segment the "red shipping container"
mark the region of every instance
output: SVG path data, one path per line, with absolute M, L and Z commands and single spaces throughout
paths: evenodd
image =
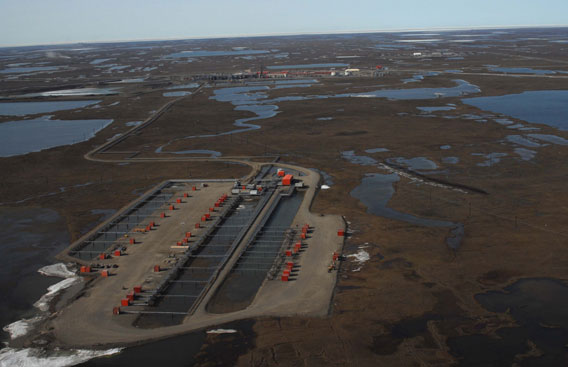
M 142 287 L 140 286 L 134 286 L 133 289 L 134 293 L 137 294 L 141 293 Z
M 135 239 L 134 238 L 130 238 L 130 244 L 135 244 Z
M 163 212 L 161 212 L 160 215 L 161 218 L 165 218 L 165 213 Z
M 196 186 L 192 186 L 192 191 L 196 191 L 197 190 Z
M 155 265 L 154 268 L 154 272 L 160 272 L 160 270 L 161 270 L 159 265 Z
M 210 219 L 211 215 L 208 213 L 204 215 L 207 217 L 205 218 Z
M 190 238 L 192 235 L 192 233 L 190 232 L 186 232 L 186 236 L 185 234 L 186 238 Z
M 114 256 L 118 257 L 121 256 L 121 251 L 119 250 L 115 250 L 114 252 Z
M 301 239 L 306 239 L 306 234 L 304 233 L 301 234 Z
M 288 278 L 290 278 L 286 275 L 282 275 L 281 280 L 284 281 L 288 281 Z
M 293 179 L 293 175 L 292 175 L 288 174 L 290 175 L 285 175 L 282 179 L 282 185 L 286 186 L 290 186 L 292 183 Z
M 121 302 L 121 306 L 129 306 L 130 302 L 128 299 L 122 299 Z
M 128 293 L 126 296 L 126 297 L 130 302 L 134 301 L 134 294 L 132 293 Z
M 202 216 L 201 219 L 202 222 L 205 222 L 207 220 L 206 216 Z
M 120 307 L 114 307 L 113 310 L 113 315 L 119 315 L 120 313 Z
M 179 198 L 175 200 L 177 201 L 176 202 L 179 204 L 183 201 Z
M 106 259 L 106 255 L 103 253 L 99 255 L 99 259 L 101 260 L 105 260 Z
M 198 223 L 196 223 L 195 226 L 195 228 L 200 228 L 200 224 Z
M 101 272 L 101 276 L 104 277 L 108 277 L 110 274 L 108 270 L 104 270 Z
M 212 207 L 210 207 L 209 210 L 210 212 L 214 212 L 214 208 Z
M 169 210 L 173 210 L 172 211 L 175 209 L 174 205 L 170 205 L 169 208 Z
M 184 198 L 187 198 L 189 196 L 188 193 L 184 193 L 183 197 L 184 195 Z
M 340 236 L 344 236 L 345 234 L 344 230 L 343 229 L 339 229 L 337 233 L 339 237 Z
M 286 256 L 290 256 L 288 257 L 292 256 L 292 251 L 291 250 L 287 250 L 286 252 Z

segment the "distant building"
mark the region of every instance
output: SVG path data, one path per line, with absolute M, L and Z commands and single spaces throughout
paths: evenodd
M 360 69 L 352 68 L 348 69 L 345 69 L 344 74 L 347 76 L 357 74 L 360 72 Z

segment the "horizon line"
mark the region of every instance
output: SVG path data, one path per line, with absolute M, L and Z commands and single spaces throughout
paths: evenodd
M 268 37 L 291 36 L 314 35 L 360 34 L 383 33 L 423 32 L 430 31 L 476 30 L 486 30 L 540 28 L 567 28 L 568 24 L 549 24 L 547 25 L 505 25 L 483 26 L 445 27 L 411 28 L 394 28 L 375 30 L 354 30 L 332 31 L 295 32 L 258 33 L 230 35 L 192 36 L 186 36 L 162 38 L 155 38 L 121 39 L 94 41 L 78 41 L 66 42 L 36 43 L 20 44 L 12 45 L 0 44 L 0 48 L 34 47 L 45 46 L 54 46 L 84 44 L 108 44 L 117 43 L 140 42 L 172 41 L 193 40 L 219 39 L 232 38 L 251 38 Z

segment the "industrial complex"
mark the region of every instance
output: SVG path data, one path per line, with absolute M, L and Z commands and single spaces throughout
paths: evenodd
M 86 345 L 96 343 L 128 343 L 172 334 L 243 318 L 266 315 L 299 315 L 324 316 L 328 314 L 345 232 L 345 222 L 338 216 L 311 214 L 309 208 L 319 184 L 320 176 L 316 172 L 289 165 L 258 164 L 254 174 L 240 181 L 228 180 L 171 180 L 161 183 L 74 243 L 58 256 L 63 260 L 77 263 L 80 274 L 88 280 L 87 285 L 51 323 L 59 341 L 68 345 Z

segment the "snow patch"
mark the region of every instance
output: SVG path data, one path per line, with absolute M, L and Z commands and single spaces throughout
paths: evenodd
M 238 331 L 234 329 L 212 329 L 214 330 L 209 330 L 205 332 L 208 334 L 220 334 L 231 333 L 235 333 Z
M 359 249 L 357 253 L 353 254 L 347 255 L 347 257 L 352 258 L 354 258 L 354 262 L 356 262 L 360 264 L 362 264 L 369 260 L 370 258 L 370 256 L 368 252 L 363 249 Z
M 321 189 L 323 190 L 327 190 L 330 189 L 330 186 L 328 185 L 323 184 L 325 185 L 321 185 Z
M 47 317 L 46 313 L 49 309 L 49 305 L 58 293 L 64 289 L 68 288 L 76 283 L 81 281 L 81 279 L 63 263 L 44 266 L 37 271 L 44 276 L 54 276 L 64 278 L 62 281 L 48 287 L 47 292 L 39 300 L 34 303 L 34 306 L 39 309 L 42 313 L 32 318 L 19 320 L 3 327 L 3 330 L 10 334 L 11 339 L 15 339 L 25 335 L 39 322 L 43 320 Z M 33 364 L 15 364 L 18 366 L 36 366 Z M 2 363 L 2 359 L 0 357 L 0 367 L 5 366 Z M 11 366 L 13 364 L 7 364 L 7 366 Z
M 93 358 L 112 355 L 120 352 L 122 348 L 117 348 L 105 350 L 83 350 L 85 349 L 48 351 L 36 348 L 21 349 L 5 348 L 0 351 L 0 367 L 6 366 L 37 367 L 60 367 L 73 366 L 87 361 Z
M 49 311 L 49 304 L 55 297 L 59 292 L 65 289 L 70 287 L 76 283 L 82 281 L 77 277 L 73 277 L 71 278 L 67 278 L 62 281 L 48 287 L 48 292 L 42 296 L 39 300 L 34 303 L 34 306 L 42 311 Z
M 65 264 L 61 263 L 45 266 L 39 269 L 38 272 L 43 275 L 47 276 L 51 276 L 65 278 L 70 278 L 75 276 L 75 272 L 72 271 L 68 269 L 68 268 Z
M 36 316 L 29 319 L 23 319 L 12 323 L 3 327 L 4 331 L 10 334 L 10 339 L 15 339 L 22 336 L 27 334 L 37 322 L 43 320 L 43 316 Z

